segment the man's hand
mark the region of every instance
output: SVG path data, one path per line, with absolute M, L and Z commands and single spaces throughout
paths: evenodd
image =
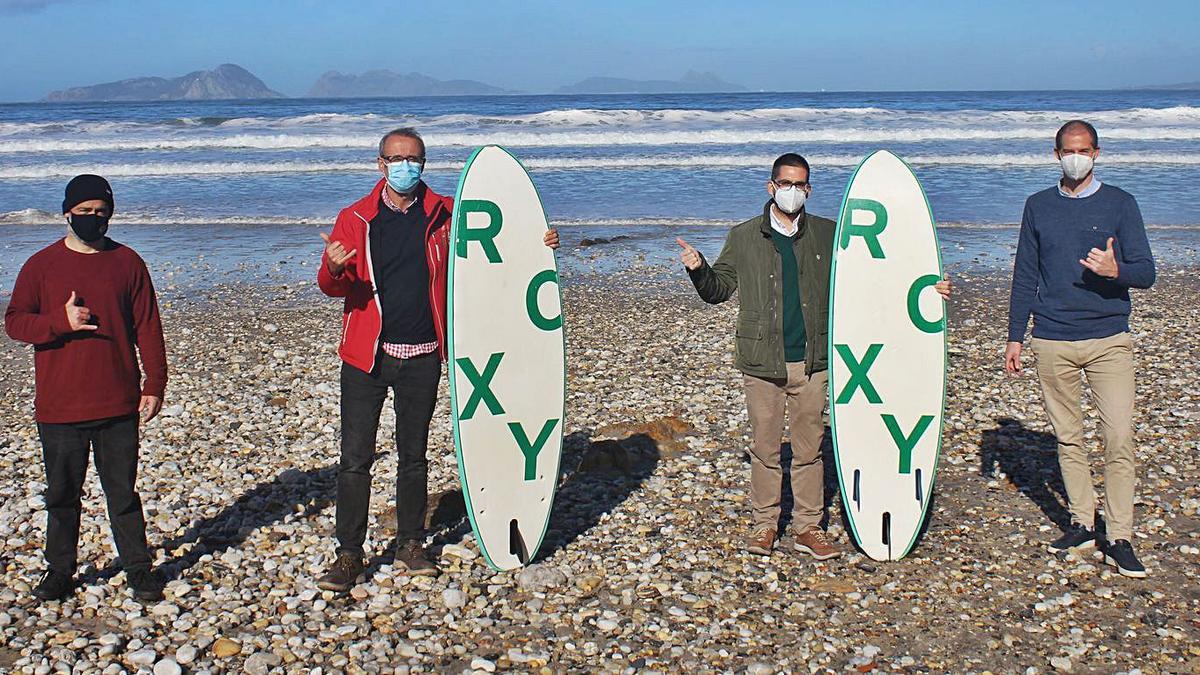
M 1006 346 L 1004 357 L 1005 368 L 1007 372 L 1013 375 L 1018 375 L 1022 373 L 1021 364 L 1022 343 L 1009 341 Z
M 348 261 L 356 255 L 356 249 L 352 249 L 348 253 L 339 241 L 332 240 L 330 236 L 322 232 L 320 236 L 326 242 L 325 255 L 329 272 L 334 276 L 340 276 Z
M 558 249 L 560 245 L 560 241 L 557 229 L 549 228 L 544 235 L 543 240 L 544 245 L 552 249 Z
M 92 331 L 97 330 L 98 326 L 89 323 L 92 317 L 90 310 L 86 306 L 76 306 L 77 298 L 76 294 L 73 290 L 65 306 L 65 310 L 67 318 L 71 331 Z
M 138 410 L 140 414 L 142 423 L 148 422 L 158 415 L 162 408 L 162 399 L 158 397 L 145 395 L 141 396 Z
M 942 280 L 934 284 L 934 288 L 944 301 L 948 301 L 951 296 L 953 288 L 952 282 L 948 274 L 944 274 Z
M 680 259 L 688 270 L 695 270 L 701 267 L 704 261 L 702 255 L 693 247 L 681 238 L 677 238 L 676 243 L 683 249 L 680 254 Z
M 1090 250 L 1086 258 L 1079 261 L 1083 266 L 1099 276 L 1111 279 L 1115 279 L 1118 275 L 1119 271 L 1113 248 L 1114 238 L 1109 237 L 1104 251 L 1094 247 Z

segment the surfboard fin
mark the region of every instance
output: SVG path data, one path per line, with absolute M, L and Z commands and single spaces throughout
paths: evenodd
M 855 469 L 853 476 L 853 484 L 852 499 L 855 503 L 858 510 L 861 510 L 861 501 L 860 486 L 861 470 Z
M 518 558 L 522 565 L 528 564 L 529 560 L 529 555 L 528 550 L 519 529 L 517 519 L 510 520 L 510 554 Z
M 919 503 L 923 503 L 922 478 L 922 470 L 919 468 L 915 470 L 915 481 L 916 499 Z
M 884 512 L 882 515 L 882 525 L 881 529 L 882 535 L 882 543 L 888 547 L 888 558 L 889 560 L 893 559 L 892 555 L 891 538 L 891 521 L 890 512 Z

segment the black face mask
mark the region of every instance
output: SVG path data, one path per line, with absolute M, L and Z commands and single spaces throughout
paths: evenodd
M 68 220 L 72 230 L 82 241 L 90 243 L 101 240 L 107 232 L 110 216 L 102 216 L 95 214 L 78 214 L 70 213 Z

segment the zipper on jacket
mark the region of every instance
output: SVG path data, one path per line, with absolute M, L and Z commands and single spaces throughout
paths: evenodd
M 426 244 L 425 251 L 426 262 L 429 267 L 429 283 L 428 294 L 435 322 L 435 335 L 439 334 L 439 326 L 442 337 L 439 346 L 439 357 L 444 352 L 444 346 L 450 338 L 445 332 L 446 328 L 438 306 L 436 295 L 436 286 L 438 282 L 439 265 L 441 258 L 437 240 L 435 235 L 432 244 L 433 265 L 430 265 L 430 247 Z M 438 210 L 431 214 L 430 222 L 426 229 L 425 238 L 428 241 L 433 230 L 436 217 L 444 207 L 439 204 Z
M 786 339 L 783 332 L 781 307 L 782 299 L 782 285 L 783 281 L 782 268 L 782 255 L 778 252 L 773 239 L 768 241 L 773 255 L 773 270 L 770 276 L 771 284 L 770 317 L 774 328 L 773 332 L 779 336 L 780 363 L 784 364 L 782 374 L 776 374 L 786 380 L 787 376 L 785 344 Z
M 379 343 L 382 330 L 383 322 L 382 304 L 379 297 L 377 284 L 374 283 L 374 274 L 373 265 L 370 248 L 370 222 L 355 211 L 355 216 L 359 217 L 365 224 L 364 248 L 366 252 L 366 259 L 368 271 L 370 277 L 368 281 L 371 287 L 373 297 L 380 317 L 379 328 L 373 342 L 373 348 L 371 358 L 371 371 L 373 371 L 379 347 Z

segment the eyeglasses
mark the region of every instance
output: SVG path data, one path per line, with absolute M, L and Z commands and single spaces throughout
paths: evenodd
M 795 187 L 802 190 L 808 188 L 810 184 L 808 181 L 797 181 L 795 182 L 787 180 L 773 180 L 772 181 L 776 186 L 777 188 L 784 189 Z
M 381 156 L 380 158 L 387 164 L 397 163 L 405 161 L 423 166 L 427 162 L 424 157 L 400 155 L 394 155 L 390 156 Z

